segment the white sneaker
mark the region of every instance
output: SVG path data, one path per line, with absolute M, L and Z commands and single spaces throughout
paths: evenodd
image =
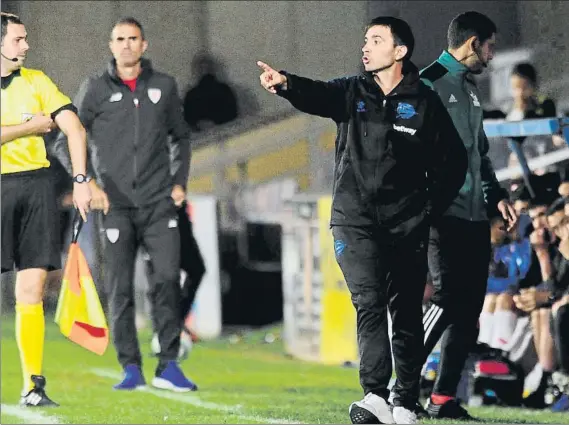
M 393 417 L 396 424 L 414 424 L 418 423 L 418 418 L 415 412 L 412 411 L 401 406 L 393 406 Z
M 392 424 L 396 423 L 390 410 L 390 407 L 386 400 L 372 393 L 368 393 L 363 400 L 355 402 L 350 405 L 349 412 L 350 418 L 353 424 Z

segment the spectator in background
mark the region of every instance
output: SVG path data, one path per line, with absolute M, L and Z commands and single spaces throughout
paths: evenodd
M 513 97 L 513 101 L 510 109 L 506 116 L 507 121 L 520 121 L 525 119 L 540 118 L 552 118 L 556 117 L 556 107 L 554 101 L 542 95 L 538 94 L 537 90 L 538 86 L 538 77 L 536 69 L 530 63 L 518 63 L 513 70 L 510 79 L 510 83 Z
M 552 307 L 552 328 L 557 361 L 558 363 L 558 370 L 552 375 L 552 383 L 560 390 L 560 394 L 557 400 L 554 400 L 552 410 L 558 412 L 565 412 L 569 411 L 569 314 L 569 287 L 555 302 Z M 565 253 L 563 258 L 568 259 L 566 247 L 562 247 Z
M 530 205 L 531 197 L 529 191 L 523 181 L 517 181 L 512 183 L 510 187 L 511 193 L 511 198 L 515 212 L 521 217 L 522 214 L 527 214 Z M 519 225 L 522 225 L 521 221 Z
M 229 85 L 219 80 L 216 69 L 215 63 L 212 57 L 205 53 L 200 53 L 194 59 L 192 63 L 192 74 L 199 77 L 199 83 L 187 92 L 184 99 L 184 116 L 186 121 L 190 126 L 192 130 L 198 132 L 202 130 L 205 122 L 209 122 L 218 125 L 227 123 L 235 120 L 238 116 L 237 100 L 234 92 Z
M 518 63 L 514 68 L 510 76 L 510 84 L 512 97 L 512 101 L 506 113 L 499 109 L 484 111 L 484 119 L 505 119 L 509 121 L 520 121 L 526 119 L 556 117 L 556 107 L 554 101 L 544 96 L 537 93 L 538 81 L 538 77 L 536 69 L 529 63 Z
M 515 231 L 507 233 L 504 224 L 502 217 L 496 217 L 491 220 L 492 259 L 490 265 L 487 292 L 482 312 L 480 316 L 480 330 L 478 341 L 495 349 L 504 350 L 508 345 L 515 328 L 517 319 L 514 307 L 513 295 L 517 292 L 519 281 L 526 275 L 531 263 L 531 248 L 528 238 L 518 237 Z
M 553 271 L 552 260 L 556 254 L 555 246 L 550 243 L 549 232 L 547 228 L 546 212 L 549 206 L 555 199 L 555 179 L 547 176 L 531 176 L 530 180 L 536 196 L 531 199 L 524 184 L 520 184 L 513 196 L 514 200 L 518 196 L 522 199 L 526 198 L 530 201 L 527 206 L 527 214 L 528 224 L 524 225 L 522 219 L 525 215 L 520 216 L 520 224 L 517 229 L 518 237 L 529 241 L 531 248 L 527 273 L 520 277 L 515 293 L 537 286 L 543 281 L 549 279 Z M 538 361 L 537 353 L 539 342 L 539 320 L 536 316 L 533 323 L 527 313 L 517 311 L 518 317 L 513 335 L 508 346 L 504 348 L 510 358 L 521 366 L 525 373 L 530 373 Z M 534 351 L 532 344 L 536 347 Z
M 568 266 L 569 262 L 569 216 L 565 211 L 565 216 L 557 215 L 557 223 L 551 223 L 555 232 L 559 239 L 559 244 L 558 248 L 560 255 L 557 272 L 549 287 L 551 290 L 550 301 L 554 303 L 551 308 L 551 331 L 553 339 L 553 346 L 554 356 L 556 360 L 556 371 L 552 375 L 552 385 L 556 386 L 560 392 L 558 399 L 553 402 L 552 410 L 558 412 L 565 412 L 569 411 L 569 270 Z M 567 199 L 565 199 L 565 209 L 567 206 Z
M 536 285 L 519 289 L 519 293 L 513 297 L 517 308 L 526 313 L 531 315 L 532 326 L 534 333 L 534 339 L 539 361 L 535 368 L 526 376 L 524 388 L 524 397 L 526 405 L 539 408 L 544 408 L 544 394 L 550 377 L 555 367 L 555 359 L 553 347 L 553 339 L 550 327 L 551 307 L 556 294 L 560 294 L 567 289 L 569 278 L 569 263 L 558 246 L 569 246 L 569 234 L 566 230 L 567 218 L 564 211 L 565 199 L 557 199 L 545 212 L 547 227 L 534 232 L 530 238 L 538 256 L 550 257 L 549 261 L 540 258 L 540 263 L 542 274 L 542 281 Z M 547 239 L 540 235 L 551 234 Z M 554 253 L 552 258 L 550 244 Z
M 538 93 L 538 77 L 536 69 L 529 63 L 518 63 L 513 70 L 510 79 L 511 92 L 513 97 L 511 105 L 505 116 L 506 121 L 521 121 L 526 119 L 549 118 L 555 118 L 557 114 L 556 107 L 554 101 Z M 532 137 L 526 138 L 522 137 L 514 138 L 514 140 L 522 145 L 525 156 L 529 159 L 546 153 L 553 150 L 557 147 L 565 144 L 562 138 L 555 136 L 551 137 L 548 136 L 544 137 Z M 513 153 L 510 155 L 509 166 L 517 165 L 518 161 Z M 542 173 L 547 170 L 540 170 L 536 173 Z
M 529 236 L 534 229 L 531 223 L 531 219 L 528 214 L 530 209 L 540 206 L 546 209 L 558 197 L 556 193 L 561 182 L 559 173 L 552 172 L 541 175 L 529 175 L 529 181 L 535 197 L 532 197 L 525 181 L 521 180 L 512 182 L 510 189 L 510 196 L 514 204 L 514 208 L 520 216 L 520 221 L 518 227 L 518 231 L 521 237 Z
M 561 197 L 565 198 L 569 198 L 569 179 L 566 177 L 565 177 L 558 187 L 558 193 Z

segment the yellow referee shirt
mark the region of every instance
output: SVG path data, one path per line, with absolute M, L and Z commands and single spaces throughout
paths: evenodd
M 9 86 L 1 88 L 1 125 L 6 126 L 22 124 L 41 111 L 46 115 L 50 115 L 66 105 L 71 104 L 71 100 L 59 91 L 56 85 L 42 71 L 22 68 L 10 78 Z M 41 135 L 32 135 L 16 139 L 1 146 L 1 174 L 7 174 L 35 170 L 49 167 L 50 163 L 47 158 L 44 140 Z

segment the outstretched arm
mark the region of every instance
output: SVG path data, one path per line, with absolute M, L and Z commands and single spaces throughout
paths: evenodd
M 257 64 L 263 71 L 260 77 L 261 86 L 270 93 L 278 95 L 288 100 L 294 107 L 303 112 L 310 114 L 332 119 L 337 122 L 341 122 L 348 119 L 348 101 L 347 97 L 348 87 L 348 79 L 338 79 L 327 82 L 313 80 L 284 72 L 278 72 L 265 63 L 259 61 Z

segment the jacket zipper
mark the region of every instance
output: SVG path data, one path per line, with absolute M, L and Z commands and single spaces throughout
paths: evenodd
M 385 110 L 387 101 L 386 97 L 384 97 L 381 103 L 381 118 L 382 122 L 384 121 L 386 112 Z M 379 169 L 381 165 L 381 158 L 378 157 L 378 161 L 375 167 L 374 185 L 375 187 L 375 183 L 377 180 L 377 174 Z M 377 206 L 374 210 L 375 214 L 375 218 L 376 222 L 381 222 L 380 217 L 380 208 L 381 207 Z M 367 125 L 365 128 L 365 133 L 367 136 Z
M 477 193 L 476 181 L 472 167 L 472 158 L 469 158 L 468 165 L 471 176 L 472 182 L 472 193 L 470 197 L 470 209 L 469 213 L 470 217 L 470 221 L 474 221 L 473 213 L 474 209 L 474 203 L 475 197 Z M 475 138 L 472 129 L 471 117 L 472 113 L 471 98 L 465 77 L 463 80 L 463 86 L 466 92 L 467 98 L 468 112 L 467 117 L 469 129 L 472 136 L 475 142 L 477 138 Z M 477 149 L 477 144 L 478 143 L 473 143 L 470 149 L 470 156 L 472 157 L 475 149 Z
M 133 192 L 136 193 L 136 185 L 138 172 L 137 169 L 137 153 L 139 134 L 139 123 L 140 119 L 139 112 L 140 103 L 138 97 L 135 96 L 133 100 L 135 110 L 134 137 L 133 144 L 134 144 L 133 167 L 134 175 L 133 188 Z M 136 200 L 135 203 L 136 206 Z

